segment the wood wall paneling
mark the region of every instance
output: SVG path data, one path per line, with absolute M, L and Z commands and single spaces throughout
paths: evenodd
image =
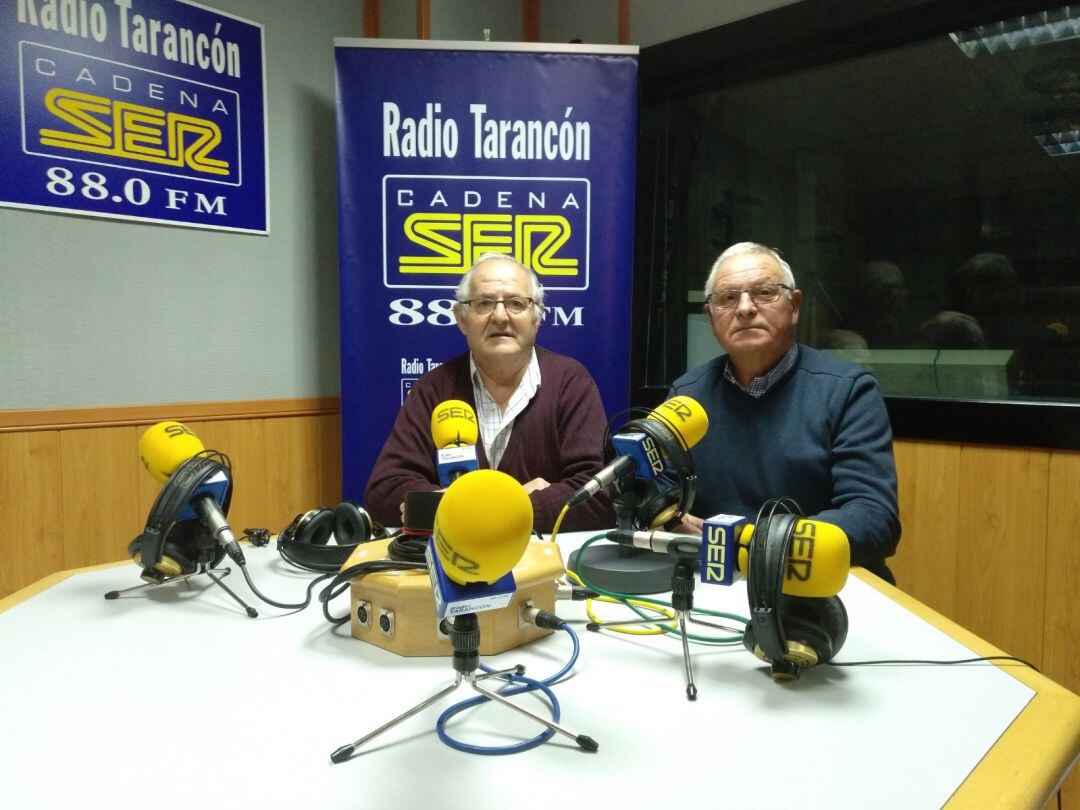
M 0 429 L 0 514 L 6 530 L 0 537 L 0 598 L 55 571 L 126 559 L 128 543 L 139 534 L 162 486 L 144 471 L 138 459 L 138 438 L 147 425 L 175 415 L 168 406 L 157 405 L 137 408 L 71 411 L 71 424 L 53 426 L 59 411 L 27 413 L 6 412 L 6 429 Z M 228 520 L 236 531 L 260 526 L 276 533 L 298 513 L 319 505 L 334 506 L 341 500 L 340 415 L 333 401 L 285 401 L 277 419 L 266 403 L 207 403 L 176 406 L 178 413 L 188 407 L 189 417 L 182 419 L 208 447 L 228 454 L 234 473 L 234 493 Z M 189 418 L 202 413 L 207 419 Z
M 380 35 L 380 22 L 381 18 L 380 7 L 380 0 L 362 0 L 362 30 L 364 38 L 378 38 Z
M 948 616 L 954 616 L 956 607 L 958 538 L 960 519 L 958 508 L 960 489 L 960 446 L 941 443 L 906 441 L 895 441 L 894 446 L 898 478 L 899 499 L 902 534 L 896 555 L 888 561 L 896 576 L 899 587 L 934 609 Z
M 328 459 L 322 444 L 328 434 L 320 425 L 324 417 L 296 417 L 284 419 L 267 420 L 265 424 L 268 485 L 265 519 L 274 532 L 286 525 L 295 515 L 318 506 L 334 506 L 340 501 L 340 471 L 335 477 L 321 472 L 325 463 L 336 464 L 340 468 L 340 453 L 333 459 Z
M 228 519 L 238 537 L 245 528 L 264 527 L 275 533 L 279 528 L 267 523 L 267 515 L 270 510 L 268 494 L 270 489 L 267 467 L 268 459 L 266 449 L 265 426 L 267 419 L 187 423 L 207 448 L 218 450 L 229 457 L 233 476 L 233 494 Z
M 62 430 L 59 437 L 64 569 L 123 559 L 127 554 L 127 546 L 142 530 L 146 516 L 141 514 L 139 477 L 150 478 L 139 462 L 138 449 L 139 430 L 133 426 L 107 429 Z
M 31 433 L 0 434 L 0 523 L 3 527 L 0 537 L 0 597 L 64 567 L 61 504 L 59 435 L 55 430 Z
M 1054 451 L 1050 458 L 1045 598 L 1044 674 L 1080 693 L 1080 452 Z
M 1047 505 L 1050 451 L 966 445 L 961 448 L 956 613 L 956 621 L 1010 653 L 1042 666 L 1045 572 L 1047 545 Z
M 362 503 L 364 491 L 350 493 L 346 496 L 343 491 L 342 476 L 342 461 L 341 420 L 339 415 L 324 415 L 319 419 L 320 461 L 318 468 L 320 475 L 320 492 L 334 504 L 347 497 L 358 503 Z

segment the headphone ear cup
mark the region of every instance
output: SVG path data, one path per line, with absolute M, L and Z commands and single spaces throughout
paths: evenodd
M 748 622 L 745 627 L 742 641 L 745 649 L 752 654 L 760 658 L 762 657 L 758 648 L 755 630 L 752 622 Z
M 657 479 L 640 482 L 638 495 L 639 501 L 636 511 L 641 530 L 666 529 L 679 517 L 679 503 L 681 495 L 681 488 L 679 484 Z
M 163 547 L 161 560 L 153 566 L 154 570 L 166 577 L 175 577 L 195 572 L 197 566 L 195 562 L 189 558 L 184 550 L 177 545 L 166 541 Z M 141 555 L 144 539 L 140 536 L 131 541 L 128 546 L 127 552 L 137 564 L 142 565 Z
M 346 500 L 341 503 L 333 510 L 334 518 L 334 535 L 338 545 L 354 545 L 372 539 L 373 529 L 372 520 L 366 511 L 353 501 Z
M 328 544 L 330 537 L 334 534 L 335 526 L 334 511 L 324 507 L 319 507 L 304 514 L 296 525 L 292 539 L 296 543 L 318 546 L 324 546 Z
M 172 576 L 176 576 L 193 573 L 197 570 L 197 566 L 196 562 L 187 556 L 187 552 L 179 546 L 173 543 L 166 542 L 164 548 L 162 561 L 159 565 L 159 570 L 161 570 L 161 566 L 174 566 L 179 569 L 176 574 L 169 572 L 168 575 Z
M 848 619 L 846 609 L 838 597 L 817 598 L 799 597 L 785 597 L 782 609 L 782 618 L 785 634 L 789 645 L 793 642 L 804 645 L 814 651 L 817 660 L 810 665 L 828 662 L 839 652 L 845 642 L 848 628 Z

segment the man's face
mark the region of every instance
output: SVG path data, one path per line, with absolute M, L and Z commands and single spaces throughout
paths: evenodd
M 734 307 L 724 309 L 714 304 L 706 305 L 713 331 L 719 343 L 736 363 L 744 359 L 759 362 L 774 362 L 779 360 L 792 344 L 801 302 L 801 294 L 797 289 L 789 295 L 785 289 L 773 303 L 755 304 L 748 293 L 741 295 Z M 723 262 L 712 289 L 705 292 L 711 294 L 723 290 L 752 290 L 762 284 L 781 284 L 783 277 L 782 270 L 773 258 L 765 254 L 750 253 L 730 257 Z
M 458 326 L 465 337 L 473 355 L 481 364 L 488 359 L 494 360 L 516 355 L 524 358 L 533 348 L 540 321 L 536 307 L 529 306 L 524 313 L 514 314 L 501 304 L 485 315 L 478 314 L 474 306 L 458 305 L 454 310 Z M 508 300 L 515 297 L 531 298 L 531 283 L 526 271 L 514 264 L 493 258 L 476 268 L 470 282 L 469 299 Z

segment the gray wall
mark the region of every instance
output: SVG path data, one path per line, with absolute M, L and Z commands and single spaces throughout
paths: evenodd
M 228 233 L 0 208 L 0 409 L 103 406 L 163 402 L 228 400 L 335 395 L 338 391 L 337 239 L 333 38 L 361 35 L 360 0 L 319 0 L 317 15 L 294 0 L 209 0 L 208 5 L 264 25 L 269 139 L 270 237 Z
M 267 61 L 271 236 L 263 237 L 0 208 L 0 410 L 337 395 L 339 387 L 337 235 L 333 39 L 362 35 L 361 0 L 203 0 L 204 4 L 264 24 Z M 679 0 L 634 0 L 631 5 L 632 41 L 649 44 L 783 5 L 790 0 Z M 483 28 L 490 28 L 492 41 L 521 39 L 521 0 L 432 0 L 432 35 L 438 39 L 483 39 Z M 545 41 L 615 42 L 616 0 L 542 0 L 541 31 Z M 381 35 L 389 39 L 416 36 L 416 0 L 382 0 Z

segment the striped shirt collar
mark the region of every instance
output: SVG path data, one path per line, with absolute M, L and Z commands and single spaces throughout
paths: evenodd
M 491 469 L 497 469 L 508 444 L 514 421 L 536 394 L 541 382 L 541 375 L 535 348 L 533 348 L 528 366 L 517 387 L 509 399 L 505 413 L 501 411 L 498 404 L 486 389 L 473 357 L 470 352 L 470 371 L 477 414 L 478 425 L 485 452 Z
M 762 376 L 754 377 L 747 388 L 743 388 L 732 371 L 730 359 L 724 364 L 724 378 L 754 398 L 759 398 L 772 388 L 775 384 L 794 364 L 797 357 L 797 343 L 793 342 L 788 351 L 781 360 Z

